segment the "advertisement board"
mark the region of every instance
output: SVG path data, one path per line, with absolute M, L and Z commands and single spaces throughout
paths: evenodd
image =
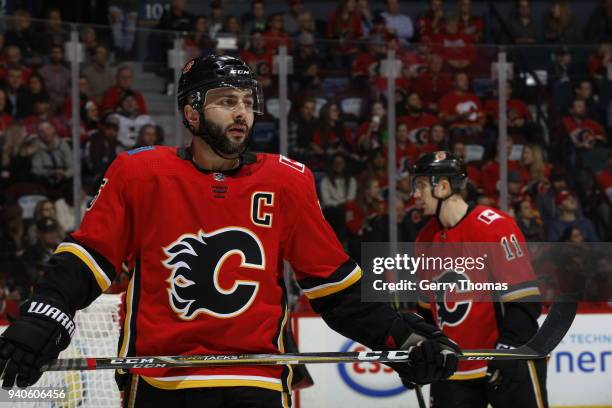
M 547 385 L 550 407 L 612 407 L 612 314 L 578 314 L 568 334 L 549 359 Z M 389 368 L 378 363 L 360 363 L 356 364 L 310 365 L 308 368 L 315 382 L 315 386 L 300 391 L 296 396 L 296 406 L 300 408 L 350 407 L 355 408 L 399 407 L 408 408 L 419 408 L 414 390 L 404 390 L 397 375 Z M 295 317 L 296 335 L 301 352 L 339 351 L 364 351 L 362 346 L 332 331 L 320 317 Z M 428 387 L 422 387 L 427 401 L 428 399 Z

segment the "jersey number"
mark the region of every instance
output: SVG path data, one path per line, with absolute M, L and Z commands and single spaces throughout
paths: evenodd
M 509 238 L 504 236 L 501 240 L 501 245 L 504 250 L 506 259 L 509 261 L 518 258 L 522 257 L 524 254 L 516 237 L 515 234 L 511 234 Z M 511 248 L 510 242 L 513 246 Z
M 96 194 L 87 207 L 87 209 L 85 210 L 89 211 L 93 206 L 96 201 L 100 195 L 102 191 L 102 190 L 105 186 L 107 184 L 108 180 L 107 178 L 104 178 L 101 183 L 99 188 Z

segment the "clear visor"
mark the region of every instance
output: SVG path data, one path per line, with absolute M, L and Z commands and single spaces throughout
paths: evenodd
M 243 109 L 249 113 L 260 115 L 264 113 L 264 106 L 263 95 L 260 87 L 249 84 L 245 87 L 233 84 L 229 85 L 211 89 L 207 91 L 204 97 L 204 109 L 224 109 L 232 111 L 239 109 Z

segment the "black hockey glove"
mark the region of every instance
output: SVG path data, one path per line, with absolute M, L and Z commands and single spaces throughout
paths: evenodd
M 425 384 L 448 378 L 456 371 L 458 360 L 456 354 L 461 354 L 460 348 L 436 327 L 426 323 L 424 319 L 418 315 L 410 313 L 411 314 L 400 314 L 401 318 L 396 321 L 391 328 L 387 342 L 387 346 L 393 349 L 411 350 L 409 363 L 393 363 L 389 364 L 400 376 L 405 386 L 411 388 L 411 383 L 418 384 Z
M 487 393 L 491 402 L 508 400 L 507 396 L 513 393 L 518 386 L 525 381 L 528 374 L 527 363 L 523 360 L 493 360 L 488 362 L 487 377 Z M 504 344 L 498 343 L 496 349 L 509 349 L 511 347 Z
M 3 388 L 12 388 L 16 382 L 18 387 L 22 388 L 32 385 L 38 381 L 42 374 L 40 370 L 42 365 L 54 359 L 69 345 L 75 326 L 71 316 L 67 313 L 62 311 L 58 304 L 47 299 L 32 299 L 25 302 L 20 308 L 21 316 L 7 328 L 0 338 L 0 368 Z

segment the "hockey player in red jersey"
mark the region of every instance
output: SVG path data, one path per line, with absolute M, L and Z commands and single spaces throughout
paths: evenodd
M 412 349 L 409 363 L 392 365 L 404 381 L 427 383 L 448 377 L 456 370 L 458 347 L 437 329 L 415 314 L 400 315 L 384 304 L 360 303 L 361 268 L 345 254 L 319 207 L 312 173 L 302 164 L 280 155 L 252 154 L 246 151 L 255 116 L 263 111 L 261 91 L 250 68 L 243 61 L 226 55 L 197 58 L 186 64 L 179 82 L 178 105 L 186 126 L 194 136 L 190 148 L 150 146 L 120 154 L 111 165 L 79 229 L 58 247 L 31 298 L 22 306 L 20 319 L 13 323 L 0 338 L 0 361 L 4 387 L 26 387 L 38 381 L 42 364 L 56 357 L 68 344 L 74 330 L 73 315 L 107 289 L 126 260 L 131 272 L 125 303 L 125 317 L 119 347 L 119 356 L 251 353 L 282 353 L 284 349 L 283 328 L 288 322 L 288 313 L 283 281 L 283 260 L 291 263 L 299 283 L 314 308 L 333 329 L 374 349 Z M 290 405 L 291 366 L 132 369 L 125 384 L 125 405 L 140 407 L 284 407 Z
M 483 250 L 488 256 L 486 266 L 476 280 L 492 282 L 506 281 L 507 289 L 492 293 L 489 302 L 482 299 L 450 302 L 423 292 L 418 304 L 420 314 L 433 324 L 437 324 L 443 332 L 465 349 L 511 348 L 526 343 L 537 331 L 541 305 L 539 293 L 523 236 L 513 219 L 506 213 L 489 207 L 469 205 L 461 196 L 467 182 L 467 174 L 463 162 L 450 152 L 440 151 L 422 156 L 413 168 L 413 190 L 417 205 L 422 206 L 424 213 L 433 216 L 417 236 L 417 247 L 439 250 L 445 248 L 455 256 L 465 255 L 465 251 Z M 448 380 L 435 383 L 431 385 L 431 408 L 486 408 L 489 403 L 495 408 L 505 407 L 538 408 L 547 406 L 545 382 L 546 368 L 544 360 L 530 361 L 460 361 L 457 372 Z M 426 275 L 428 279 L 444 281 L 452 271 L 438 271 L 436 276 Z

